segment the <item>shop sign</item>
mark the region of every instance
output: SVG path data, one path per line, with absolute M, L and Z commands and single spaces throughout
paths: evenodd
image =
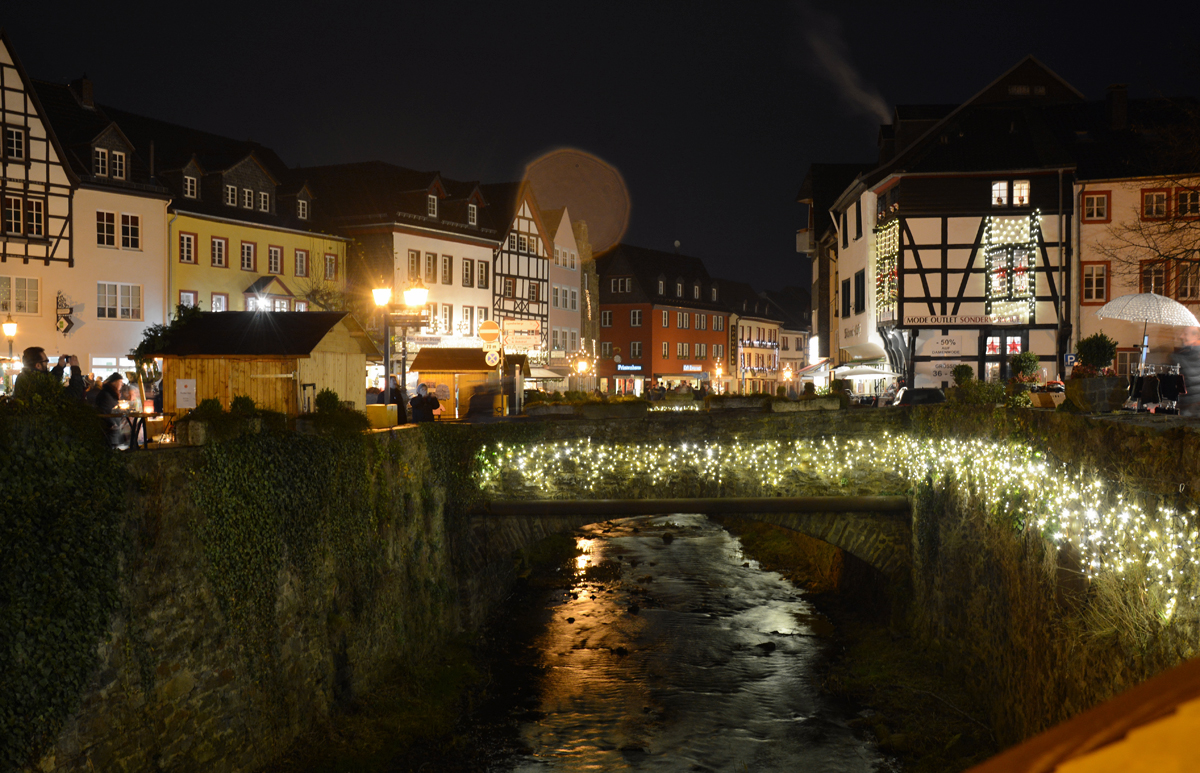
M 693 364 L 684 364 L 681 369 L 685 372 L 702 372 L 703 370 L 702 366 Z
M 961 356 L 962 352 L 962 337 L 958 335 L 939 336 L 927 344 L 928 354 L 935 357 L 954 356 Z
M 958 361 L 942 361 L 931 363 L 932 367 L 929 375 L 936 380 L 940 379 L 947 380 L 952 379 L 952 375 L 953 369 L 962 363 Z
M 505 346 L 513 348 L 536 349 L 541 346 L 541 323 L 537 320 L 504 319 L 502 324 Z
M 641 371 L 641 365 L 635 364 L 620 364 L 620 363 L 616 365 L 616 371 Z
M 175 379 L 176 401 L 176 409 L 194 409 L 197 405 L 196 399 L 197 379 Z
M 985 314 L 975 315 L 916 315 L 905 313 L 904 318 L 904 324 L 908 326 L 929 326 L 933 327 L 946 326 L 983 326 L 992 325 L 1023 324 L 1024 320 L 1021 315 L 1010 315 L 1006 316 Z
M 425 335 L 423 336 L 409 336 L 407 340 L 409 344 L 420 346 L 439 346 L 442 342 L 442 336 L 433 336 Z

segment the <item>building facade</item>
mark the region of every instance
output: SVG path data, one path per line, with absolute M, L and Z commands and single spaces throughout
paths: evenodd
M 549 362 L 550 271 L 553 245 L 531 186 L 526 182 L 493 184 L 481 186 L 484 197 L 494 209 L 493 213 L 502 236 L 493 253 L 493 272 L 495 279 L 492 293 L 495 316 L 503 328 L 521 332 L 511 338 L 506 334 L 505 353 L 528 356 L 530 364 L 545 365 Z
M 550 290 L 550 304 L 548 323 L 550 329 L 547 367 L 565 378 L 555 388 L 565 387 L 567 378 L 573 373 L 576 360 L 580 351 L 583 313 L 582 284 L 583 267 L 568 208 L 541 213 L 552 242 L 552 257 L 549 276 Z

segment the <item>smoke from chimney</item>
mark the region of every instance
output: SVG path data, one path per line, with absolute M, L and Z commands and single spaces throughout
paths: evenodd
M 836 17 L 818 10 L 806 0 L 802 0 L 795 5 L 805 44 L 812 55 L 811 66 L 833 84 L 841 97 L 857 111 L 876 118 L 883 124 L 891 124 L 892 116 L 885 100 L 875 89 L 864 82 L 862 77 L 849 61 L 849 52 L 843 36 L 841 23 Z

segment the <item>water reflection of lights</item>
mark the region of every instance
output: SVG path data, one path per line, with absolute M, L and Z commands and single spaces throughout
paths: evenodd
M 591 561 L 591 556 L 594 539 L 578 538 L 576 547 L 580 554 L 576 558 L 576 571 L 584 571 L 589 565 Z

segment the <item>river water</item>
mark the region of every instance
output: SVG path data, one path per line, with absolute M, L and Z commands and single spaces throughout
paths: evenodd
M 492 758 L 487 770 L 532 773 L 599 771 L 756 771 L 816 771 L 833 773 L 886 770 L 887 762 L 870 744 L 853 736 L 843 711 L 823 700 L 818 689 L 820 665 L 830 645 L 830 626 L 790 583 L 745 557 L 737 539 L 701 515 L 676 515 L 622 519 L 594 525 L 580 532 L 576 576 L 570 586 L 525 599 L 526 641 L 511 665 L 515 678 L 505 734 L 516 739 L 502 759 Z

